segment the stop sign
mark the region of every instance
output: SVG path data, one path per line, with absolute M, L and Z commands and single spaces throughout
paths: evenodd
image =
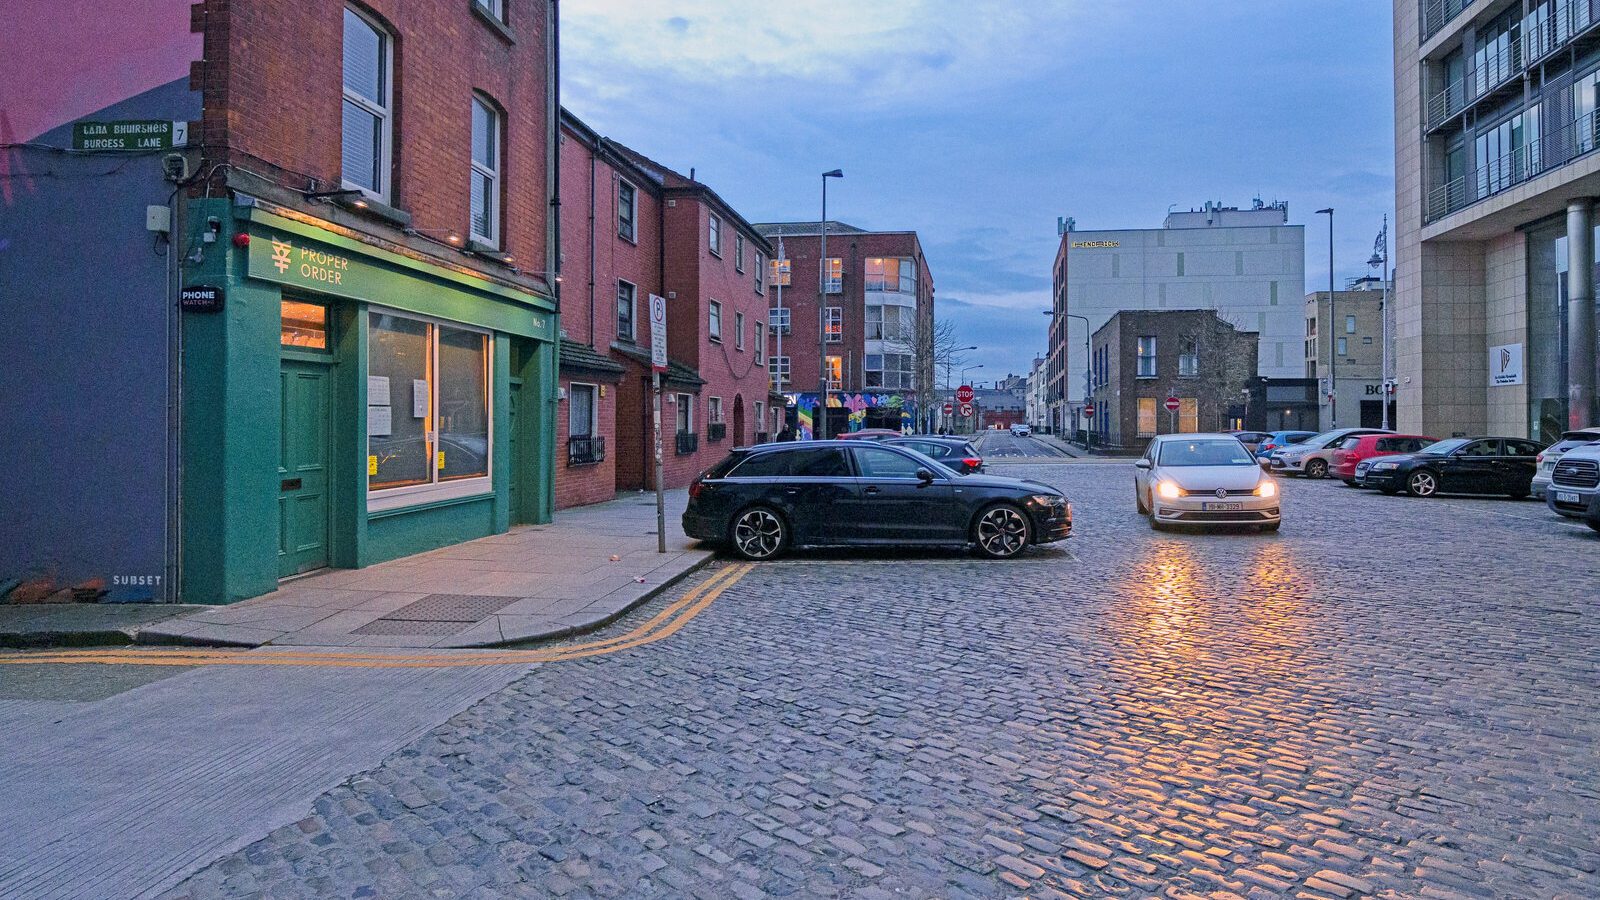
M 962 385 L 957 390 L 955 396 L 957 401 L 964 404 L 971 403 L 975 396 L 973 388 L 968 385 Z
M 1095 412 L 1095 408 L 1093 404 L 1086 404 L 1083 408 L 1082 412 L 1085 417 L 1092 417 Z
M 1179 409 L 1180 405 L 1179 399 L 1175 397 L 1169 396 L 1165 401 L 1164 405 L 1166 410 L 1170 412 L 1175 412 Z
M 947 402 L 943 404 L 942 411 L 944 415 L 948 416 L 954 413 L 954 407 L 952 403 Z

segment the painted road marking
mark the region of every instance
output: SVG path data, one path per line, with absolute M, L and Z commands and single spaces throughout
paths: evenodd
M 675 634 L 754 568 L 753 562 L 729 566 L 685 594 L 637 628 L 617 637 L 562 647 L 521 650 L 480 651 L 466 650 L 432 654 L 281 650 L 266 648 L 253 650 L 179 649 L 134 650 L 123 648 L 100 650 L 44 651 L 0 657 L 0 665 L 39 664 L 124 664 L 181 666 L 222 665 L 276 665 L 354 668 L 436 668 L 531 664 L 562 661 L 612 653 L 649 644 Z

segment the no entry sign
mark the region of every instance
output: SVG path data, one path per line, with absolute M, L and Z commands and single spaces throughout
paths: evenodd
M 1092 404 L 1087 404 L 1083 407 L 1082 414 L 1086 417 L 1093 417 L 1095 410 L 1095 406 Z
M 1176 412 L 1180 407 L 1180 402 L 1178 398 L 1170 396 L 1165 401 L 1164 406 L 1167 411 L 1172 412 Z
M 948 416 L 953 414 L 954 410 L 954 404 L 947 402 L 943 404 L 942 411 L 944 415 Z

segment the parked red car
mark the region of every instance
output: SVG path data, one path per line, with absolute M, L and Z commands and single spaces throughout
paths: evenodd
M 1376 457 L 1417 452 L 1438 440 L 1428 436 L 1381 433 L 1351 436 L 1345 439 L 1333 453 L 1328 476 L 1344 480 L 1347 485 L 1356 486 L 1355 476 L 1357 465 L 1363 460 Z

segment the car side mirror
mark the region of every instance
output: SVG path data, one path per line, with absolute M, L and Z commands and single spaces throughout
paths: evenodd
M 1134 464 L 1136 468 L 1149 470 L 1152 466 L 1150 460 L 1141 458 L 1141 459 L 1136 460 Z
M 915 474 L 918 480 L 925 484 L 932 483 L 934 479 L 934 474 L 931 470 L 924 468 L 918 468 Z

